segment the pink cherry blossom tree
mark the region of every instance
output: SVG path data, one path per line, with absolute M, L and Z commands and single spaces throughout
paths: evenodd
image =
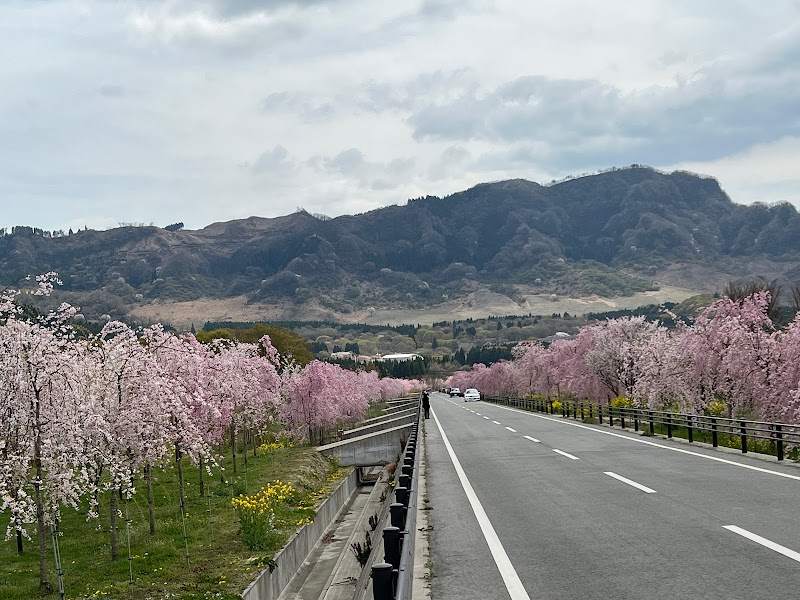
M 56 525 L 60 519 L 60 506 L 76 506 L 85 483 L 80 457 L 80 424 L 77 413 L 78 402 L 71 395 L 75 348 L 65 323 L 75 312 L 73 308 L 65 305 L 34 322 L 28 321 L 13 301 L 14 292 L 6 292 L 0 300 L 5 325 L 0 330 L 0 413 L 3 417 L 0 432 L 0 511 L 12 513 L 6 537 L 14 531 L 18 532 L 18 549 L 21 550 L 21 536 L 28 536 L 25 524 L 36 523 L 39 558 L 40 589 L 50 590 L 47 574 L 47 527 Z M 40 289 L 47 293 L 54 279 L 50 275 L 39 278 Z

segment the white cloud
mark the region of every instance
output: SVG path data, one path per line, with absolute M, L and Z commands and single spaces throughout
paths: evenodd
M 0 196 L 5 222 L 59 230 L 77 214 L 101 223 L 184 221 L 192 229 L 212 222 L 254 215 L 279 216 L 298 207 L 331 215 L 364 211 L 427 194 L 445 195 L 486 180 L 520 177 L 543 181 L 615 165 L 642 163 L 664 168 L 683 166 L 716 176 L 735 201 L 800 201 L 800 182 L 791 169 L 798 156 L 800 88 L 800 12 L 791 0 L 776 0 L 769 5 L 740 1 L 643 0 L 639 2 L 577 0 L 525 3 L 514 0 L 420 0 L 390 4 L 356 0 L 56 0 L 43 2 L 15 0 L 0 5 L 0 74 Z
M 784 137 L 771 142 L 754 146 L 743 152 L 710 162 L 682 162 L 669 166 L 674 169 L 683 169 L 700 173 L 713 174 L 720 182 L 723 188 L 735 202 L 748 204 L 754 202 L 791 202 L 800 207 L 800 173 L 796 167 L 800 162 L 800 137 Z

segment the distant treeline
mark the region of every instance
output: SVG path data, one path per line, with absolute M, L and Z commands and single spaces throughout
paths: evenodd
M 480 347 L 473 347 L 467 353 L 461 347 L 454 353 L 453 360 L 463 365 L 473 365 L 481 363 L 487 366 L 503 360 L 512 360 L 513 356 L 511 350 L 517 344 L 501 344 L 499 345 L 487 345 Z
M 353 331 L 361 333 L 379 333 L 389 330 L 414 338 L 419 325 L 409 325 L 405 324 L 396 326 L 386 325 L 349 324 L 327 321 L 291 321 L 272 321 L 263 324 L 269 324 L 291 329 L 296 329 L 302 327 L 306 327 L 321 328 L 326 327 L 335 329 L 341 331 Z M 234 322 L 230 321 L 216 322 L 209 321 L 204 324 L 203 330 L 208 331 L 224 328 L 227 329 L 248 329 L 253 327 L 257 323 L 251 322 Z
M 586 313 L 585 318 L 589 321 L 597 321 L 611 319 L 617 319 L 627 317 L 634 317 L 643 316 L 648 321 L 654 322 L 658 321 L 667 326 L 674 326 L 675 323 L 670 314 L 677 305 L 675 302 L 666 302 L 658 305 L 651 304 L 632 309 L 622 309 L 610 311 Z

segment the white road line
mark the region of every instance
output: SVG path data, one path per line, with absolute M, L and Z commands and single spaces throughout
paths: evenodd
M 605 431 L 559 418 L 552 418 L 530 412 L 504 406 L 496 405 L 498 408 L 550 421 L 583 429 L 597 433 L 611 436 L 638 443 L 693 456 L 730 465 L 746 469 L 795 480 L 800 481 L 800 476 L 771 470 L 758 467 L 696 452 L 680 448 L 672 447 L 642 439 L 609 431 Z
M 540 443 L 540 440 L 537 439 L 530 436 L 525 435 L 524 438 L 536 443 Z
M 490 418 L 488 416 L 484 416 L 483 418 L 488 420 Z
M 611 477 L 629 485 L 649 494 L 656 493 L 656 491 L 648 487 L 626 478 L 619 475 L 613 472 L 603 472 L 607 475 Z
M 553 451 L 557 453 L 573 460 L 579 460 L 579 458 L 575 456 L 565 452 L 557 449 L 553 449 Z
M 785 556 L 795 561 L 800 562 L 800 553 L 799 553 L 767 539 L 736 526 L 729 525 L 727 526 L 723 526 L 723 528 L 737 534 Z
M 502 424 L 498 421 L 493 420 L 492 422 L 495 424 L 501 425 L 499 424 Z
M 504 428 L 513 433 L 515 433 L 518 431 L 510 427 L 506 427 Z
M 476 413 L 478 412 L 474 413 L 478 416 L 482 416 L 481 413 Z
M 433 418 L 436 423 L 446 448 L 484 536 L 510 596 L 511 600 L 531 600 L 524 587 L 521 581 L 483 508 L 462 467 L 435 413 L 431 411 Z

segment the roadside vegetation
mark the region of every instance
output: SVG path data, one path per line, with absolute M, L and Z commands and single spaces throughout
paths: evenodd
M 245 464 L 240 451 L 238 473 L 234 475 L 230 456 L 221 461 L 224 470 L 205 480 L 206 494 L 200 495 L 199 470 L 184 459 L 186 523 L 185 538 L 181 515 L 177 467 L 173 466 L 153 476 L 153 492 L 157 534 L 149 535 L 147 499 L 138 494 L 119 502 L 121 550 L 119 560 L 111 561 L 109 539 L 109 491 L 99 494 L 99 518 L 88 518 L 88 502 L 81 503 L 77 510 L 63 509 L 58 538 L 66 599 L 129 598 L 136 600 L 171 598 L 186 600 L 236 600 L 261 569 L 268 568 L 275 554 L 295 531 L 313 517 L 314 510 L 332 491 L 349 472 L 317 454 L 311 447 L 278 447 L 252 451 Z M 0 598 L 7 600 L 31 600 L 37 598 L 57 598 L 57 574 L 50 559 L 49 576 L 54 591 L 43 595 L 38 586 L 38 557 L 35 543 L 24 540 L 24 552 L 18 555 L 16 542 L 13 538 L 0 543 Z M 250 498 L 279 481 L 291 486 L 291 497 L 270 506 L 279 517 L 273 526 L 259 530 L 247 526 L 248 519 L 237 506 L 237 500 Z
M 27 599 L 56 594 L 71 598 L 125 597 L 136 598 L 223 598 L 225 593 L 239 593 L 259 567 L 268 563 L 290 535 L 312 517 L 314 509 L 339 476 L 335 466 L 302 445 L 320 444 L 363 419 L 371 404 L 402 396 L 421 383 L 381 378 L 375 373 L 356 373 L 316 359 L 300 366 L 289 352 L 281 354 L 265 334 L 252 343 L 221 337 L 202 343 L 191 334 L 175 335 L 158 325 L 134 330 L 122 322 L 108 321 L 97 334 L 76 331 L 71 322 L 77 311 L 67 304 L 43 316 L 17 303 L 17 290 L 0 290 L 0 517 L 6 538 L 0 546 L 0 597 Z M 46 294 L 59 282 L 55 273 L 38 276 L 36 292 Z

